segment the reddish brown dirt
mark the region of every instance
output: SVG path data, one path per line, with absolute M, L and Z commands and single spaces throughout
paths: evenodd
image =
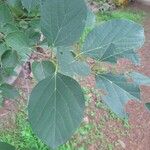
M 126 149 L 129 150 L 150 150 L 150 113 L 145 109 L 143 104 L 146 102 L 150 102 L 150 87 L 143 86 L 141 87 L 142 93 L 142 103 L 140 104 L 141 103 L 130 102 L 127 107 L 127 111 L 129 112 L 129 121 L 131 125 L 132 126 L 133 126 L 132 130 L 129 133 L 129 137 L 125 138 L 124 141 L 126 143 L 127 147 Z M 142 64 L 141 65 L 138 69 L 140 72 L 148 76 L 150 76 L 150 6 L 145 6 L 139 3 L 135 3 L 132 7 L 132 8 L 144 11 L 147 13 L 147 16 L 144 21 L 144 24 L 146 39 L 145 45 L 143 47 L 140 51 L 140 55 L 142 60 Z

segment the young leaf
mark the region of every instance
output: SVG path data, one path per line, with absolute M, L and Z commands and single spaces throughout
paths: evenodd
M 128 51 L 140 49 L 139 48 L 143 45 L 144 41 L 144 30 L 142 26 L 138 24 L 131 21 L 129 21 L 120 19 L 118 20 L 111 20 L 95 28 L 94 28 L 92 32 L 90 32 L 85 41 L 81 54 L 85 54 L 91 57 L 102 61 L 106 59 L 107 61 L 109 60 L 110 62 L 114 62 L 116 56 L 118 57 L 120 54 L 121 58 L 123 54 L 128 53 Z M 107 59 L 110 58 L 112 59 Z M 113 61 L 112 60 L 113 57 Z
M 40 81 L 44 79 L 54 73 L 56 69 L 53 63 L 49 61 L 42 61 L 40 62 L 33 62 L 32 67 L 32 72 L 34 76 L 37 80 L 38 81 Z
M 49 45 L 56 47 L 61 46 L 69 46 L 76 42 L 80 37 L 82 33 L 85 26 L 87 14 L 87 9 L 84 0 L 64 0 L 60 1 L 56 0 L 43 0 L 41 6 L 41 28 L 43 33 L 47 38 Z
M 85 104 L 85 102 L 83 94 L 80 85 L 73 79 L 67 76 L 57 73 L 59 74 L 54 74 L 47 78 L 39 82 L 38 84 L 33 90 L 30 97 L 29 102 L 28 108 L 29 114 L 29 120 L 31 124 L 33 130 L 36 135 L 46 144 L 54 149 L 68 140 L 79 126 L 81 122 L 83 115 Z
M 122 117 L 126 117 L 125 106 L 125 105 L 128 101 L 132 99 L 135 100 L 140 99 L 140 87 L 133 83 L 129 83 L 125 78 L 123 75 L 114 75 L 110 73 L 106 74 L 100 74 L 96 76 L 96 84 L 97 88 L 101 88 L 102 89 L 107 93 L 102 97 L 105 102 L 118 116 Z
M 90 69 L 87 63 L 85 62 L 80 61 L 75 59 L 71 51 L 68 50 L 58 49 L 57 54 L 59 66 L 60 72 L 64 74 L 69 76 L 78 75 L 86 76 L 89 75 L 90 71 Z
M 1 3 L 3 4 L 0 4 L 0 27 L 1 27 L 7 23 L 9 23 L 13 21 L 11 13 L 9 8 L 8 7 L 5 3 Z
M 150 77 L 149 77 L 137 72 L 133 72 L 129 74 L 130 76 L 136 84 L 141 85 L 145 85 L 150 86 Z
M 2 84 L 1 86 L 0 84 L 0 89 L 1 93 L 4 98 L 13 99 L 17 98 L 19 96 L 19 92 L 12 86 L 8 84 Z
M 148 110 L 150 110 L 150 103 L 146 103 L 145 105 Z
M 1 59 L 2 63 L 2 67 L 7 68 L 15 68 L 17 65 L 19 61 L 18 55 L 16 51 L 12 50 L 9 50 L 5 51 L 6 52 L 2 55 Z
M 39 6 L 39 0 L 21 0 L 23 7 L 27 9 L 28 11 L 29 12 L 30 12 L 37 7 L 38 4 Z
M 14 32 L 7 35 L 5 39 L 7 45 L 12 48 L 12 49 L 17 51 L 19 55 L 23 57 L 24 59 L 28 57 L 29 54 L 30 56 L 31 51 L 30 44 L 29 46 L 29 41 L 26 35 L 22 32 L 18 31 L 19 32 Z
M 3 150 L 15 150 L 15 147 L 14 147 L 9 144 L 2 142 L 0 142 L 0 149 Z

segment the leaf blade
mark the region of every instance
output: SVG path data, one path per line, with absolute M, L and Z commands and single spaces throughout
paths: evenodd
M 35 9 L 38 4 L 39 4 L 39 0 L 21 0 L 23 7 L 27 9 L 29 11 L 27 12 L 31 12 L 34 8 Z
M 63 50 L 65 49 L 61 49 L 59 48 L 57 52 L 58 63 L 59 65 L 60 72 L 66 75 L 71 76 L 77 75 L 86 76 L 90 74 L 90 68 L 86 62 L 78 60 L 75 59 L 71 51 L 67 49 Z
M 44 35 L 47 37 L 49 45 L 54 46 L 52 47 L 65 46 L 69 46 L 71 45 L 78 40 L 82 33 L 85 25 L 87 14 L 87 9 L 84 1 L 82 0 L 78 0 L 74 1 L 66 0 L 61 1 L 55 0 L 46 0 L 42 2 L 41 7 L 41 29 Z
M 81 88 L 77 82 L 71 78 L 64 75 L 57 73 L 59 74 L 54 74 L 47 78 L 39 82 L 39 83 L 34 89 L 30 97 L 28 109 L 29 111 L 29 119 L 32 127 L 35 133 L 49 146 L 53 148 L 55 148 L 64 143 L 67 141 L 80 124 L 82 118 L 85 105 L 84 101 L 85 102 L 83 94 L 81 91 Z
M 150 86 L 150 77 L 149 77 L 137 72 L 133 72 L 128 75 L 133 79 L 133 80 L 136 84 L 141 85 L 145 85 Z
M 96 76 L 96 84 L 97 88 L 101 88 L 101 89 L 105 90 L 106 94 L 103 97 L 103 99 L 108 106 L 119 116 L 122 117 L 126 117 L 127 115 L 125 111 L 125 105 L 128 101 L 132 99 L 135 100 L 140 99 L 140 91 L 139 86 L 138 86 L 135 84 L 127 82 L 127 80 L 123 77 L 125 76 L 119 75 L 114 75 L 110 73 L 106 74 L 100 74 Z
M 7 23 L 9 23 L 13 22 L 13 21 L 10 9 L 8 7 L 5 3 L 1 3 L 3 4 L 0 4 L 0 27 L 1 27 Z
M 0 148 L 3 150 L 15 150 L 15 147 L 12 146 L 6 143 L 2 142 L 0 142 Z
M 18 97 L 19 96 L 19 92 L 16 90 L 17 89 L 12 86 L 8 84 L 5 83 L 0 86 L 1 93 L 4 98 L 14 99 Z
M 107 57 L 108 57 L 112 55 L 112 50 L 113 48 L 113 54 L 115 60 L 116 59 L 115 56 L 129 50 L 136 50 L 140 48 L 143 44 L 145 39 L 144 34 L 144 30 L 142 26 L 135 23 L 134 22 L 121 19 L 114 19 L 116 20 L 111 20 L 93 29 L 93 31 L 88 35 L 83 47 L 81 55 L 82 54 L 86 54 L 86 55 L 96 59 L 104 61 L 103 60 Z M 114 48 L 110 47 L 113 46 L 113 47 Z
M 33 62 L 32 67 L 32 71 L 35 78 L 39 81 L 43 80 L 44 79 L 54 73 L 56 69 L 53 63 L 49 61 L 43 61 L 39 62 Z

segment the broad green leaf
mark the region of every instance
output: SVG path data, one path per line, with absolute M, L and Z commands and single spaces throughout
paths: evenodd
M 120 50 L 117 51 L 117 50 L 114 45 L 115 44 L 111 44 L 107 50 L 106 48 L 106 51 L 104 55 L 102 57 L 100 61 L 110 62 L 113 63 L 117 63 L 117 60 L 120 58 L 126 58 L 132 61 L 135 65 L 139 65 L 140 63 L 140 59 L 137 53 L 133 50 L 128 50 L 120 52 Z
M 150 103 L 146 103 L 145 105 L 148 110 L 150 110 Z
M 3 4 L 0 4 L 0 27 L 1 27 L 7 23 L 9 23 L 13 21 L 10 10 L 6 4 L 5 3 L 1 3 Z
M 39 0 L 21 0 L 23 7 L 27 9 L 28 11 L 29 12 L 30 12 L 37 7 L 38 4 L 39 6 Z
M 15 25 L 11 24 L 7 24 L 9 23 L 5 24 L 0 30 L 0 33 L 1 31 L 4 35 L 5 33 L 5 36 L 9 34 L 10 33 L 18 31 L 18 29 Z
M 149 77 L 137 72 L 133 72 L 129 74 L 130 76 L 136 84 L 141 85 L 145 85 L 150 86 L 150 77 Z
M 29 44 L 30 45 L 33 47 L 39 45 L 41 36 L 41 33 L 38 31 L 33 29 L 33 28 L 30 27 L 25 30 L 27 38 L 28 38 Z
M 93 29 L 94 30 L 90 32 L 85 41 L 81 54 L 86 54 L 86 55 L 99 60 L 102 61 L 107 61 L 112 62 L 116 61 L 116 56 L 117 58 L 121 56 L 121 58 L 125 55 L 126 58 L 129 51 L 134 50 L 140 49 L 144 42 L 144 30 L 142 26 L 138 24 L 131 21 L 130 21 L 119 19 L 115 20 L 112 20 L 108 21 L 97 27 Z
M 40 27 L 41 29 L 40 24 L 40 19 L 34 19 L 32 20 L 31 20 L 29 24 L 31 27 L 33 29 L 37 31 L 40 31 Z
M 13 99 L 17 98 L 19 95 L 18 91 L 12 86 L 8 84 L 2 84 L 1 86 L 0 84 L 0 89 L 1 93 L 4 98 Z
M 15 6 L 18 0 L 7 0 L 8 5 L 13 6 Z
M 9 51 L 4 51 L 6 52 L 2 55 L 1 59 L 2 63 L 2 67 L 7 68 L 15 68 L 17 65 L 19 61 L 18 55 L 16 51 L 12 50 L 7 50 Z
M 27 15 L 23 8 L 22 9 L 22 5 L 21 0 L 7 0 L 8 2 L 8 4 L 14 17 L 17 18 L 21 18 L 19 17 L 26 16 Z
M 0 142 L 0 150 L 15 150 L 15 147 L 14 147 L 9 144 L 2 142 Z
M 29 44 L 29 40 L 25 33 L 21 32 L 17 31 L 19 32 L 14 32 L 7 35 L 5 39 L 7 45 L 13 49 L 14 50 L 16 50 L 19 55 L 24 59 L 28 58 L 28 57 L 31 53 L 31 49 Z
M 96 76 L 96 84 L 97 88 L 101 88 L 105 93 L 102 98 L 103 98 L 104 102 L 119 116 L 122 117 L 126 117 L 125 106 L 128 101 L 132 99 L 133 100 L 141 99 L 140 98 L 140 87 L 133 83 L 129 83 L 123 75 L 116 75 L 109 73 L 107 74 L 100 74 Z
M 4 100 L 1 94 L 0 95 L 0 108 L 3 107 L 3 102 Z
M 119 58 L 126 58 L 132 61 L 132 63 L 136 65 L 140 65 L 141 61 L 140 57 L 139 57 L 138 53 L 133 50 L 128 50 L 130 51 L 127 51 L 119 55 Z
M 1 83 L 6 83 L 7 80 L 8 82 L 8 78 L 14 76 L 16 76 L 16 72 L 15 72 L 14 68 L 9 67 L 7 68 L 2 68 L 1 66 L 0 71 L 0 83 L 3 84 Z
M 84 96 L 81 89 L 80 85 L 73 79 L 67 76 L 57 73 L 59 74 L 54 74 L 47 78 L 39 82 L 38 84 L 33 90 L 30 97 L 28 106 L 29 120 L 31 124 L 32 128 L 34 132 L 43 142 L 49 146 L 54 149 L 58 147 L 59 145 L 63 144 L 72 136 L 75 131 L 79 126 L 83 117 L 83 115 L 85 104 Z
M 78 60 L 75 59 L 72 52 L 68 50 L 64 49 L 66 50 L 62 49 L 58 49 L 57 54 L 59 66 L 60 72 L 64 74 L 69 76 L 78 75 L 86 76 L 90 74 L 90 68 L 87 63 L 82 61 Z
M 55 67 L 53 63 L 49 61 L 42 61 L 40 62 L 33 62 L 32 67 L 32 72 L 35 78 L 39 81 L 43 80 L 44 79 L 54 73 L 56 68 Z
M 0 41 L 0 59 L 2 55 L 7 49 L 7 45 L 6 47 L 5 43 L 1 43 Z
M 94 13 L 90 10 L 88 10 L 87 15 L 86 24 L 86 28 L 93 28 L 95 26 L 96 22 L 96 17 Z
M 61 46 L 69 46 L 75 43 L 80 37 L 84 29 L 86 21 L 87 13 L 87 9 L 84 0 L 43 0 L 41 6 L 41 28 L 43 33 L 47 38 L 49 45 L 56 47 Z

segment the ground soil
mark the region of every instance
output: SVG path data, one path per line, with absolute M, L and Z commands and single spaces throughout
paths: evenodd
M 141 87 L 142 93 L 142 103 L 140 103 L 130 102 L 128 105 L 127 110 L 129 113 L 129 120 L 130 124 L 134 127 L 129 133 L 129 137 L 125 138 L 124 141 L 126 143 L 127 147 L 126 149 L 131 150 L 150 150 L 150 116 L 149 112 L 145 109 L 143 104 L 146 102 L 150 102 L 150 87 L 143 86 Z M 143 22 L 145 30 L 146 40 L 146 41 L 143 47 L 140 51 L 141 61 L 141 66 L 137 68 L 140 72 L 148 76 L 150 76 L 150 6 L 146 6 L 141 4 L 142 3 L 136 3 L 131 6 L 131 9 L 135 9 L 144 11 L 147 15 Z

